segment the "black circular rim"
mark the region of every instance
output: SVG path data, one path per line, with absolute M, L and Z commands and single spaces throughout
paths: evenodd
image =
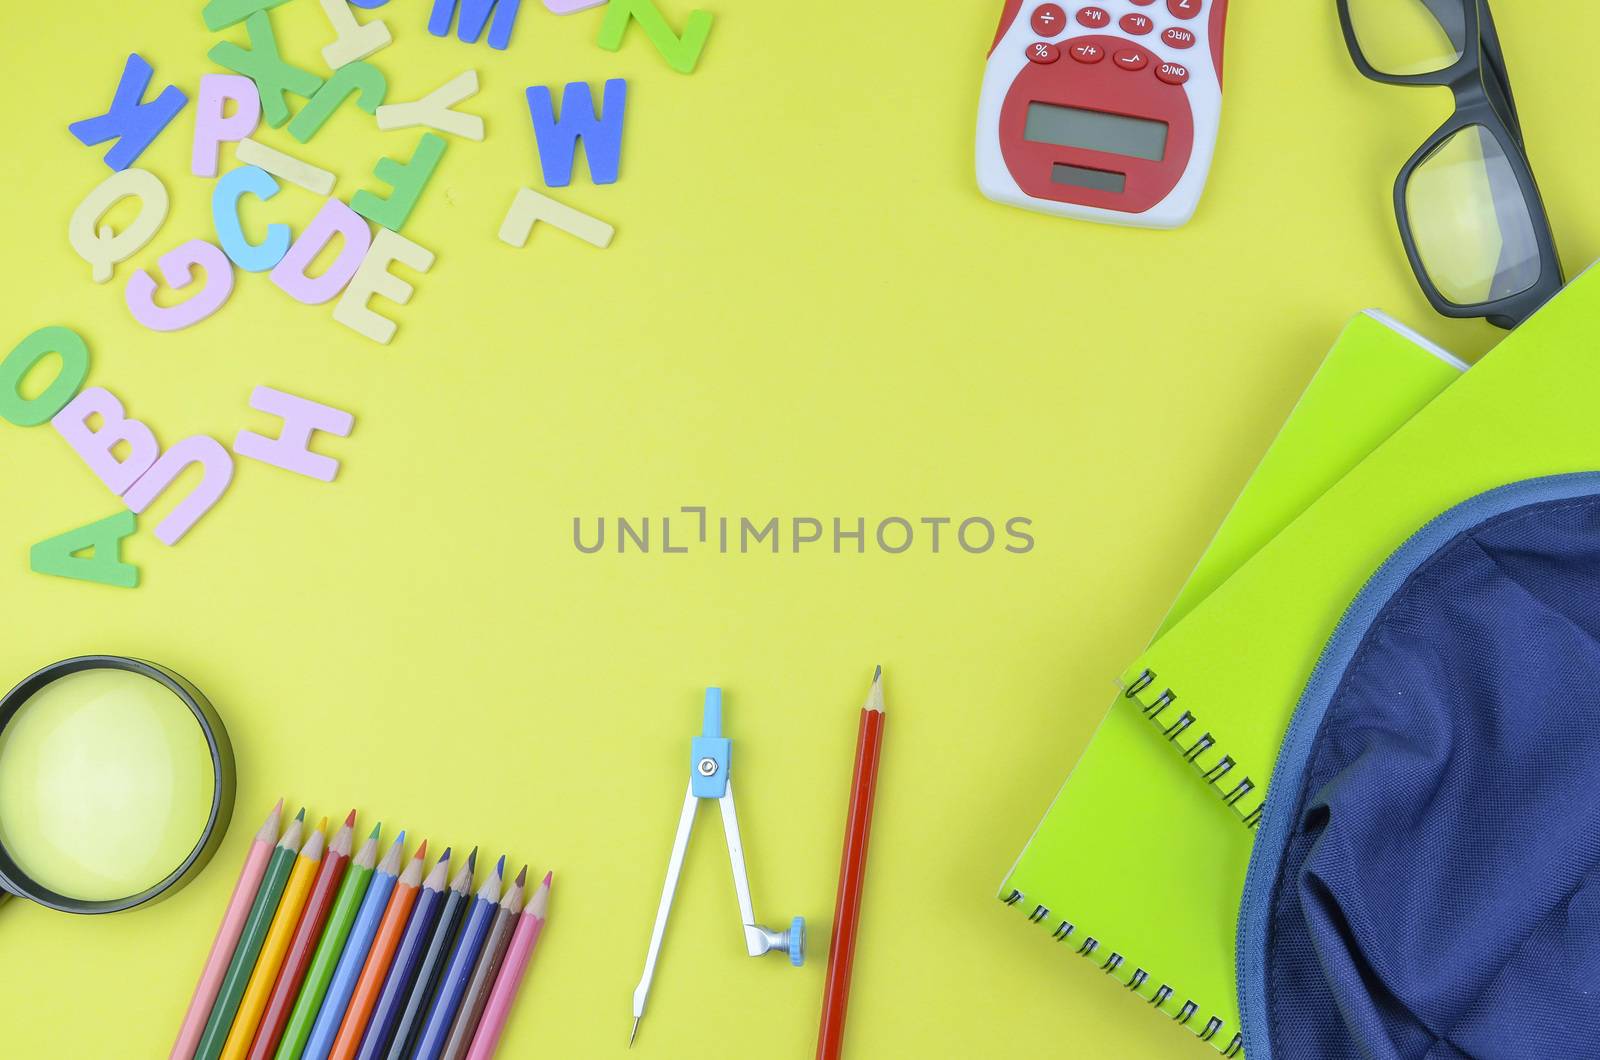
M 86 655 L 51 663 L 25 678 L 0 699 L 0 729 L 7 725 L 25 702 L 49 684 L 70 674 L 97 669 L 121 670 L 142 675 L 164 686 L 187 706 L 205 737 L 212 763 L 213 777 L 211 806 L 203 831 L 185 859 L 165 878 L 146 889 L 123 898 L 108 900 L 86 900 L 58 893 L 32 880 L 0 842 L 0 888 L 49 908 L 78 914 L 102 914 L 134 908 L 160 899 L 183 885 L 204 867 L 220 843 L 227 822 L 231 819 L 235 788 L 235 765 L 232 747 L 222 720 L 203 694 L 182 676 L 159 664 L 129 657 L 110 655 Z

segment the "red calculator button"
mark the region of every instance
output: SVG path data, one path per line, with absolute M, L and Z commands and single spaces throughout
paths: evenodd
M 1111 15 L 1105 10 L 1098 7 L 1085 7 L 1077 12 L 1077 21 L 1085 27 L 1094 28 L 1101 28 L 1109 24 Z
M 1138 6 L 1148 6 L 1154 3 L 1156 0 L 1131 0 L 1132 3 Z
M 1073 59 L 1084 64 L 1092 64 L 1100 62 L 1105 56 L 1105 50 L 1099 45 L 1092 43 L 1081 43 L 1070 46 L 1069 51 Z
M 1187 68 L 1179 63 L 1163 62 L 1156 67 L 1155 74 L 1158 79 L 1170 85 L 1183 85 L 1189 78 L 1189 72 Z
M 1201 14 L 1202 0 L 1167 0 L 1167 5 L 1170 15 L 1182 19 L 1192 19 Z
M 1135 71 L 1142 69 L 1147 65 L 1148 61 L 1145 55 L 1139 51 L 1129 50 L 1123 50 L 1118 52 L 1113 56 L 1113 60 L 1116 65 L 1126 70 Z
M 1046 3 L 1035 9 L 1031 17 L 1033 31 L 1041 36 L 1054 36 L 1060 34 L 1067 27 L 1067 17 L 1062 7 L 1053 3 Z
M 1130 35 L 1143 35 L 1149 33 L 1153 28 L 1153 22 L 1149 17 L 1141 14 L 1127 14 L 1122 17 L 1119 23 L 1121 30 Z
M 1056 62 L 1060 56 L 1059 48 L 1053 44 L 1042 42 L 1036 42 L 1027 47 L 1027 58 L 1034 63 L 1044 65 Z
M 1179 27 L 1172 27 L 1165 30 L 1161 36 L 1162 40 L 1171 47 L 1179 49 L 1186 49 L 1192 47 L 1196 41 L 1196 36 L 1192 31 Z

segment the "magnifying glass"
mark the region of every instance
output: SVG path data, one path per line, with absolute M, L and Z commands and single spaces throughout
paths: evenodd
M 0 890 L 61 911 L 92 914 L 125 910 L 163 897 L 199 873 L 220 842 L 234 804 L 234 758 L 224 725 L 202 693 L 181 676 L 157 664 L 118 656 L 85 656 L 57 662 L 32 674 L 0 699 Z

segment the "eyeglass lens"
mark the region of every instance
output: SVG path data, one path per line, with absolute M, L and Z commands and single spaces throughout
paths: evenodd
M 1347 0 L 1350 21 L 1363 57 L 1378 72 L 1389 75 L 1411 75 L 1433 73 L 1450 67 L 1463 56 L 1466 46 L 1466 0 Z
M 1541 267 L 1538 243 L 1528 204 L 1500 140 L 1483 125 L 1463 127 L 1424 158 L 1411 175 L 1405 190 L 1409 227 L 1424 269 L 1443 297 L 1462 307 L 1483 304 L 1526 291 L 1538 281 Z

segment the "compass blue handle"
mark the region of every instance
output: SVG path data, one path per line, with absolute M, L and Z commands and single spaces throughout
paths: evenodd
M 691 742 L 691 790 L 697 798 L 721 798 L 726 791 L 731 754 L 731 740 L 722 737 L 722 690 L 718 687 L 709 687 L 705 692 L 702 735 L 693 738 Z
M 792 921 L 788 934 L 788 953 L 791 964 L 796 967 L 803 966 L 804 960 L 805 923 L 803 917 L 795 916 Z

